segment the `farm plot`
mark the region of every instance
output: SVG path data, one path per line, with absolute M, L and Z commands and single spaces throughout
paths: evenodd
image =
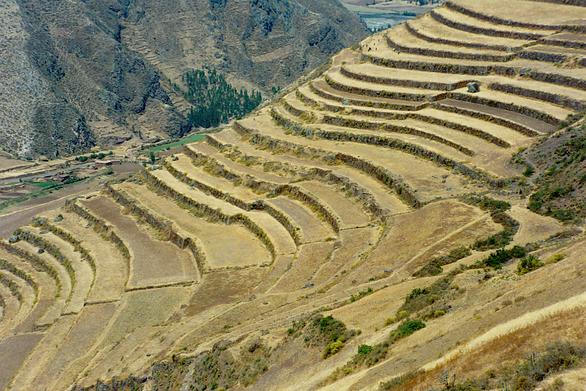
M 128 368 L 135 360 L 144 359 L 144 352 L 140 349 L 147 341 L 157 339 L 157 333 L 171 318 L 177 322 L 182 306 L 187 303 L 193 291 L 193 287 L 171 287 L 140 290 L 126 293 L 113 319 L 109 324 L 99 342 L 90 353 L 90 362 L 86 365 L 84 370 L 78 372 L 78 383 L 88 385 L 94 383 L 99 379 L 108 376 L 128 375 Z M 161 353 L 157 351 L 148 354 L 156 355 Z
M 310 242 L 321 241 L 334 236 L 334 233 L 328 225 L 324 222 L 314 213 L 302 204 L 301 203 L 285 197 L 279 196 L 266 201 L 268 204 L 277 209 L 291 219 L 300 230 L 303 242 Z
M 192 257 L 188 252 L 179 249 L 169 242 L 160 240 L 153 236 L 129 216 L 124 215 L 118 205 L 106 197 L 100 196 L 81 201 L 83 205 L 89 209 L 95 215 L 111 224 L 117 231 L 131 253 L 131 267 L 128 288 L 140 288 L 193 281 L 195 274 Z
M 368 224 L 370 220 L 369 216 L 364 211 L 360 205 L 347 197 L 345 197 L 343 193 L 318 181 L 307 181 L 298 183 L 299 186 L 308 191 L 319 199 L 333 210 L 336 215 L 340 217 L 341 223 L 341 229 L 351 228 Z
M 96 302 L 119 299 L 124 291 L 128 277 L 128 271 L 129 267 L 128 262 L 119 251 L 111 242 L 107 241 L 92 229 L 87 221 L 76 215 L 61 211 L 60 215 L 64 219 L 54 225 L 69 233 L 74 237 L 81 242 L 84 247 L 89 251 L 96 264 L 95 279 L 93 287 L 88 297 L 88 302 Z
M 3 365 L 0 365 L 0 389 L 6 389 L 8 385 L 26 358 L 29 354 L 43 337 L 43 333 L 26 333 L 5 338 L 0 344 L 0 361 Z
M 135 200 L 154 212 L 170 221 L 188 235 L 197 239 L 201 242 L 209 268 L 240 267 L 270 263 L 271 255 L 263 244 L 248 230 L 243 225 L 233 224 L 211 223 L 202 218 L 198 218 L 192 215 L 168 198 L 156 194 L 143 186 L 128 183 L 119 187 L 126 192 Z
M 89 305 L 84 308 L 79 315 L 78 318 L 60 346 L 59 350 L 45 368 L 43 372 L 35 379 L 35 383 L 47 385 L 47 389 L 60 389 L 68 384 L 72 384 L 79 373 L 78 371 L 83 368 L 82 363 L 89 360 L 88 354 L 100 335 L 101 335 L 114 313 L 117 307 L 117 303 L 105 303 L 103 304 Z M 59 383 L 61 387 L 56 386 Z

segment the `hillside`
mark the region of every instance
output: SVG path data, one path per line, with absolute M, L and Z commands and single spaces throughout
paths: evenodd
M 395 390 L 583 390 L 586 377 L 586 284 L 584 269 L 586 238 L 581 219 L 561 221 L 545 209 L 531 211 L 531 194 L 543 188 L 546 172 L 556 164 L 560 182 L 566 172 L 581 172 L 583 128 L 579 118 L 586 104 L 586 7 L 550 1 L 504 0 L 452 0 L 423 16 L 367 38 L 358 45 L 337 52 L 327 66 L 285 89 L 280 99 L 178 151 L 156 157 L 130 180 L 105 183 L 101 191 L 70 198 L 64 207 L 44 212 L 0 244 L 0 389 L 13 390 Z M 584 183 L 572 176 L 573 191 L 563 196 L 578 204 Z
M 257 88 L 268 94 L 272 88 L 287 85 L 305 72 L 322 63 L 334 53 L 364 37 L 365 29 L 358 19 L 334 0 L 317 2 L 301 0 L 279 1 L 267 0 L 250 2 L 194 0 L 179 2 L 148 0 L 130 2 L 122 0 L 50 2 L 35 0 L 5 0 L 0 11 L 3 41 L 0 54 L 4 60 L 0 65 L 0 148 L 18 158 L 45 156 L 54 158 L 84 151 L 93 145 L 108 146 L 125 142 L 136 143 L 184 134 L 189 129 L 184 116 L 190 105 L 174 90 L 172 83 L 181 85 L 182 75 L 190 69 L 213 65 L 239 87 Z

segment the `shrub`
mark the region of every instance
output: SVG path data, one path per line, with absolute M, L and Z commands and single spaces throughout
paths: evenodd
M 373 347 L 369 345 L 363 344 L 358 347 L 358 354 L 365 355 L 366 355 L 372 352 L 373 348 Z
M 337 340 L 327 345 L 323 353 L 323 358 L 325 359 L 337 353 L 344 347 L 344 343 L 340 340 Z
M 528 164 L 527 163 L 526 168 L 523 173 L 523 175 L 527 177 L 531 177 L 535 172 L 535 168 L 532 165 Z
M 373 293 L 374 292 L 372 288 L 371 289 L 370 287 L 357 293 L 352 295 L 351 296 L 349 300 L 351 304 L 352 303 L 363 298 L 364 297 L 369 295 Z
M 566 258 L 566 254 L 562 253 L 557 253 L 553 255 L 546 260 L 546 264 L 551 264 L 559 262 Z
M 513 259 L 525 257 L 527 254 L 526 248 L 519 246 L 515 246 L 509 250 L 504 249 L 500 249 L 492 253 L 485 259 L 479 264 L 482 266 L 486 266 L 491 267 L 496 269 L 501 268 L 504 264 Z
M 347 329 L 344 323 L 334 318 L 330 315 L 325 317 L 319 314 L 310 318 L 308 322 L 302 321 L 298 321 L 294 322 L 292 327 L 287 330 L 287 334 L 293 338 L 303 335 L 304 343 L 309 347 L 315 347 L 323 350 L 322 357 L 326 358 L 339 352 L 343 347 L 346 341 L 356 335 L 356 331 Z
M 535 270 L 545 265 L 542 261 L 533 255 L 529 255 L 519 261 L 517 268 L 517 274 L 523 275 Z
M 452 250 L 448 255 L 433 258 L 430 262 L 415 273 L 414 274 L 415 277 L 432 276 L 441 274 L 443 271 L 442 266 L 450 264 L 471 255 L 471 249 L 462 246 Z
M 393 343 L 398 340 L 406 337 L 412 334 L 416 331 L 425 328 L 426 324 L 420 320 L 414 319 L 412 320 L 407 320 L 400 324 L 396 329 L 391 332 L 389 336 L 389 340 Z

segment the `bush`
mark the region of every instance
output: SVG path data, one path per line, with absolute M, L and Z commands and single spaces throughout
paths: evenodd
M 539 269 L 541 267 L 545 264 L 539 259 L 532 255 L 528 255 L 530 256 L 526 257 L 519 261 L 517 268 L 517 274 L 523 275 L 535 270 Z
M 357 293 L 352 295 L 351 296 L 349 300 L 351 304 L 352 303 L 361 299 L 364 297 L 369 295 L 373 293 L 374 292 L 372 288 L 371 289 L 370 287 Z
M 566 254 L 562 253 L 556 253 L 547 259 L 546 263 L 549 264 L 551 264 L 559 262 L 566 258 Z
M 407 320 L 402 323 L 394 330 L 390 334 L 389 339 L 393 342 L 406 337 L 412 334 L 416 331 L 425 328 L 426 324 L 420 320 L 414 319 L 412 320 Z
M 504 249 L 500 249 L 492 253 L 485 259 L 480 263 L 481 265 L 491 267 L 496 269 L 501 268 L 504 264 L 513 259 L 521 258 L 526 256 L 527 252 L 525 248 L 520 246 L 516 246 L 509 250 Z
M 343 347 L 346 341 L 356 335 L 356 331 L 347 329 L 344 323 L 330 316 L 325 317 L 319 314 L 313 316 L 308 322 L 302 321 L 298 321 L 294 322 L 292 327 L 287 330 L 287 334 L 293 338 L 303 335 L 304 343 L 309 347 L 315 347 L 323 350 L 322 357 L 326 358 L 339 352 Z
M 372 352 L 373 348 L 372 346 L 363 344 L 358 347 L 358 354 L 365 355 L 366 355 Z
M 325 359 L 337 353 L 344 347 L 344 343 L 340 340 L 335 340 L 337 341 L 332 342 L 326 346 L 326 348 L 323 353 L 323 358 Z
M 451 253 L 447 255 L 438 257 L 432 259 L 427 265 L 423 267 L 414 274 L 415 277 L 432 276 L 441 274 L 443 271 L 442 266 L 450 264 L 471 255 L 471 250 L 466 247 L 459 247 L 449 252 Z
M 511 208 L 511 204 L 505 201 L 497 200 L 484 196 L 469 196 L 464 199 L 465 201 L 482 209 L 488 211 L 492 213 L 501 213 L 507 211 Z

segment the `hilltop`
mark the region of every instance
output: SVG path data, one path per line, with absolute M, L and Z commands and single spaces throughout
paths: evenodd
M 182 76 L 191 69 L 210 66 L 225 74 L 236 87 L 257 88 L 270 97 L 272 89 L 287 85 L 307 71 L 327 60 L 332 54 L 364 37 L 367 32 L 361 22 L 335 0 L 319 1 L 293 0 L 281 1 L 267 0 L 246 2 L 195 0 L 180 3 L 154 0 L 131 2 L 119 0 L 51 2 L 35 0 L 7 0 L 0 11 L 1 34 L 4 38 L 0 54 L 4 60 L 0 65 L 0 149 L 18 158 L 33 158 L 44 155 L 52 159 L 86 151 L 94 145 L 105 147 L 122 143 L 135 144 L 184 134 L 190 128 L 185 118 L 190 107 L 176 87 L 182 87 Z
M 106 182 L 100 191 L 67 198 L 66 206 L 45 211 L 0 243 L 0 389 L 13 390 L 348 390 L 582 390 L 586 374 L 586 280 L 584 276 L 585 237 L 583 215 L 583 114 L 586 103 L 586 8 L 576 1 L 452 0 L 421 17 L 364 39 L 360 44 L 337 52 L 328 64 L 285 89 L 280 98 L 198 142 L 155 156 L 131 179 Z M 570 209 L 575 215 L 569 220 L 559 209 Z M 540 192 L 546 192 L 538 209 L 534 204 Z M 550 191 L 571 184 L 571 191 Z

